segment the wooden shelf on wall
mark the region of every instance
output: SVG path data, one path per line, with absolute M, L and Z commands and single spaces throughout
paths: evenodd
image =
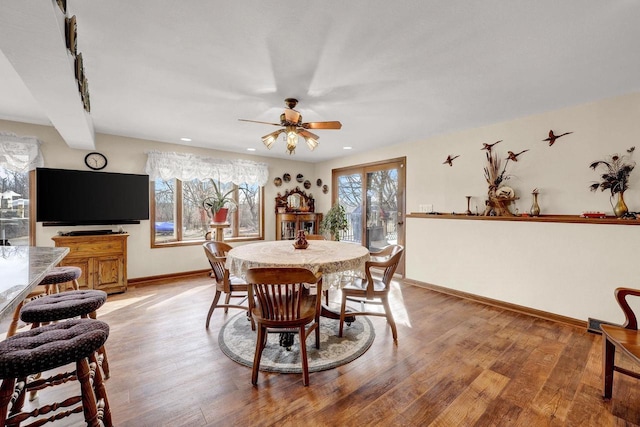
M 417 212 L 412 212 L 406 215 L 407 218 L 444 219 L 492 221 L 512 221 L 535 222 L 558 223 L 596 224 L 617 225 L 640 225 L 640 219 L 619 219 L 613 216 L 609 216 L 604 218 L 586 218 L 579 215 L 542 215 L 537 217 L 525 216 L 487 216 L 456 214 L 428 213 Z

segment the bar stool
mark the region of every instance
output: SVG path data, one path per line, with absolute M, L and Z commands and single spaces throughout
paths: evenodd
M 73 290 L 79 290 L 79 286 L 78 279 L 81 277 L 82 271 L 79 267 L 69 266 L 60 266 L 52 268 L 46 275 L 39 285 L 52 285 L 56 287 L 56 292 L 59 292 L 59 285 L 65 283 L 63 284 L 72 283 Z M 54 293 L 53 291 L 48 293 Z
M 40 418 L 31 425 L 39 425 L 66 417 L 74 413 L 83 412 L 87 426 L 112 426 L 111 413 L 102 375 L 98 366 L 96 351 L 103 346 L 109 336 L 109 326 L 103 322 L 91 319 L 73 319 L 66 321 L 21 332 L 0 342 L 0 377 L 2 384 L 0 388 L 0 425 L 14 426 L 29 418 L 46 417 L 51 412 L 62 410 L 51 415 L 47 418 Z M 62 384 L 72 380 L 79 380 L 81 393 L 50 404 L 45 404 L 30 412 L 23 411 L 26 393 Z M 55 374 L 47 378 L 31 380 L 30 376 L 69 364 L 75 362 L 75 370 Z
M 48 294 L 58 293 L 60 290 L 60 284 L 72 283 L 73 290 L 79 290 L 79 284 L 77 280 L 83 272 L 80 268 L 71 266 L 63 266 L 61 267 L 55 267 L 49 271 L 38 285 L 35 291 L 29 294 L 26 299 L 19 304 L 14 311 L 13 317 L 7 331 L 7 338 L 13 335 L 17 332 L 20 315 L 20 311 L 23 305 L 30 301 Z
M 96 290 L 76 290 L 47 295 L 33 300 L 23 305 L 20 312 L 20 319 L 27 323 L 31 323 L 33 328 L 39 327 L 40 325 L 76 317 L 96 319 L 96 311 L 107 301 L 107 295 L 104 291 Z M 104 373 L 105 379 L 108 379 L 110 375 L 109 365 L 105 348 L 102 345 L 98 351 L 100 365 Z

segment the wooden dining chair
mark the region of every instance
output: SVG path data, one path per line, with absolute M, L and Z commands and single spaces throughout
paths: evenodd
M 608 324 L 601 324 L 600 328 L 603 334 L 603 398 L 608 399 L 612 398 L 614 371 L 630 376 L 640 380 L 640 374 L 625 368 L 615 365 L 615 358 L 616 348 L 629 357 L 628 360 L 640 365 L 640 333 L 636 316 L 626 299 L 629 296 L 640 296 L 640 290 L 620 287 L 614 291 L 614 295 L 626 318 L 626 323 L 620 326 Z
M 297 332 L 299 337 L 303 382 L 306 387 L 309 383 L 309 377 L 306 341 L 311 332 L 315 331 L 315 347 L 320 349 L 320 337 L 319 322 L 321 307 L 321 300 L 318 296 L 322 289 L 321 274 L 317 275 L 307 269 L 302 268 L 267 267 L 249 269 L 246 274 L 249 285 L 249 299 L 257 301 L 250 312 L 257 327 L 257 334 L 256 347 L 252 372 L 252 384 L 256 385 L 260 363 L 263 351 L 267 343 L 268 332 Z M 316 291 L 312 292 L 310 285 L 315 285 Z
M 210 320 L 215 309 L 219 307 L 223 307 L 226 314 L 229 308 L 235 308 L 247 310 L 249 316 L 250 306 L 248 296 L 248 284 L 241 278 L 230 274 L 229 270 L 225 269 L 226 256 L 227 252 L 231 250 L 231 246 L 223 242 L 213 241 L 208 241 L 203 244 L 205 253 L 212 269 L 211 275 L 216 281 L 215 287 L 216 291 L 207 315 L 206 322 L 206 328 L 208 329 L 210 324 Z M 244 299 L 237 304 L 231 304 L 231 298 L 241 298 Z M 219 301 L 222 293 L 225 293 L 225 303 L 220 303 Z M 247 300 L 247 305 L 242 304 Z
M 387 321 L 391 327 L 394 343 L 397 343 L 397 331 L 395 322 L 389 305 L 388 296 L 391 281 L 402 256 L 404 251 L 404 247 L 400 245 L 389 245 L 380 251 L 371 253 L 371 259 L 365 263 L 365 270 L 366 278 L 362 279 L 358 278 L 341 288 L 342 296 L 339 330 L 338 336 L 342 338 L 344 324 L 347 311 L 347 301 L 356 302 L 360 303 L 361 307 L 360 311 L 349 309 L 348 314 L 352 316 L 362 315 L 386 317 Z M 384 306 L 384 313 L 365 310 L 364 304 L 375 304 Z M 371 268 L 383 268 L 381 279 L 373 278 Z

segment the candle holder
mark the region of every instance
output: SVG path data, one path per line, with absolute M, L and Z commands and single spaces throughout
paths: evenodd
M 469 216 L 473 214 L 472 213 L 470 209 L 470 201 L 472 196 L 465 196 L 467 200 L 467 209 L 465 213 L 465 214 Z

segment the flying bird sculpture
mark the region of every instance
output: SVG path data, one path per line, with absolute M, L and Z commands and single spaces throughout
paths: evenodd
M 508 155 L 507 160 L 511 160 L 515 162 L 519 161 L 518 160 L 517 157 L 526 152 L 530 150 L 526 149 L 518 153 L 517 154 L 511 151 L 508 151 Z
M 447 165 L 452 166 L 453 160 L 459 157 L 459 155 L 457 155 L 453 157 L 450 155 L 448 155 L 448 156 L 444 162 L 442 163 L 445 164 L 449 164 Z
M 547 138 L 542 141 L 547 141 L 549 142 L 549 146 L 552 146 L 558 138 L 570 134 L 574 133 L 572 132 L 566 132 L 559 135 L 555 135 L 553 131 L 554 130 L 550 130 L 548 136 L 549 134 L 548 138 Z
M 502 139 L 491 144 L 485 143 L 483 143 L 483 148 L 480 149 L 482 150 L 486 150 L 490 153 L 491 153 L 492 147 L 497 144 L 501 142 L 502 142 Z

